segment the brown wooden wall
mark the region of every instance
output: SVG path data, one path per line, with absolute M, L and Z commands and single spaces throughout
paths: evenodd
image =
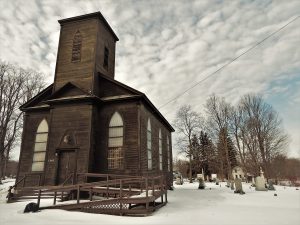
M 86 104 L 68 104 L 66 105 L 58 105 L 54 107 L 51 111 L 50 131 L 49 136 L 49 141 L 47 153 L 47 160 L 45 180 L 45 184 L 50 185 L 56 184 L 55 183 L 57 166 L 58 160 L 55 153 L 59 148 L 61 142 L 63 138 L 67 131 L 74 133 L 74 137 L 76 142 L 77 151 L 76 170 L 78 172 L 88 172 L 88 165 L 90 149 L 91 122 L 92 112 L 92 105 Z
M 35 136 L 37 129 L 39 125 L 43 119 L 46 119 L 49 125 L 50 116 L 49 111 L 36 111 L 34 112 L 29 112 L 25 113 L 24 119 L 21 148 L 19 159 L 19 164 L 18 168 L 17 181 L 22 178 L 25 174 L 35 174 L 37 175 L 30 176 L 26 181 L 25 185 L 30 186 L 34 186 L 39 184 L 39 175 L 43 176 L 43 172 L 31 172 L 33 157 L 35 141 Z
M 143 104 L 141 106 L 141 160 L 142 170 L 144 174 L 159 174 L 163 173 L 168 177 L 169 185 L 171 185 L 172 171 L 172 142 L 170 145 L 170 171 L 168 171 L 167 152 L 167 137 L 168 135 L 171 143 L 171 133 L 158 119 L 151 111 L 152 110 Z M 147 128 L 148 118 L 150 118 L 151 122 L 152 147 L 152 170 L 148 170 L 147 153 Z M 161 129 L 162 135 L 162 141 L 163 163 L 163 167 L 162 172 L 159 168 L 159 129 Z
M 103 173 L 124 174 L 139 175 L 139 159 L 138 136 L 138 108 L 136 102 L 115 102 L 113 103 L 108 103 L 100 107 L 95 107 L 94 114 L 95 115 L 93 124 L 94 134 L 94 158 L 91 157 L 91 164 L 95 164 L 92 172 Z M 124 169 L 120 170 L 108 170 L 107 167 L 108 134 L 109 123 L 112 116 L 116 111 L 119 112 L 122 117 L 124 125 L 124 137 L 123 141 L 124 157 Z
M 92 90 L 94 71 L 95 54 L 95 50 L 97 34 L 97 19 L 95 18 L 93 19 L 85 20 L 63 24 L 61 28 L 58 51 L 56 68 L 55 81 L 54 89 L 56 90 L 61 87 L 67 82 L 74 82 L 81 87 L 89 91 Z M 82 38 L 81 51 L 81 60 L 78 62 L 71 62 L 72 54 L 73 40 L 75 33 L 79 30 Z

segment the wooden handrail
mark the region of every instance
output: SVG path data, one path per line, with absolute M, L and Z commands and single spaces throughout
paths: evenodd
M 74 176 L 74 173 L 73 173 L 69 174 L 69 175 L 62 184 L 63 187 L 69 179 Z

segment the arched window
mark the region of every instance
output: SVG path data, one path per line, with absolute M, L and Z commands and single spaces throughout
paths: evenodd
M 170 140 L 168 135 L 167 137 L 167 159 L 168 163 L 167 161 L 168 169 L 169 172 L 171 169 L 170 165 L 172 165 L 170 163 L 172 159 L 171 160 L 170 147 Z
M 39 125 L 37 130 L 36 135 L 35 141 L 33 158 L 32 167 L 32 171 L 43 171 L 44 169 L 45 158 L 47 145 L 48 133 L 48 124 L 46 120 L 44 118 Z
M 151 135 L 152 137 L 151 130 L 151 124 L 150 119 L 148 119 L 147 128 L 147 153 L 148 169 L 150 169 L 151 171 L 152 167 L 152 139 Z
M 159 129 L 159 167 L 161 171 L 162 169 L 162 136 L 161 129 Z
M 81 51 L 82 39 L 79 29 L 75 34 L 73 40 L 72 54 L 72 58 L 71 61 L 73 62 L 77 62 L 81 60 Z
M 108 151 L 108 168 L 111 169 L 122 169 L 123 167 L 123 157 L 124 159 L 123 152 L 123 129 L 124 127 L 122 118 L 118 112 L 115 112 L 112 117 L 109 124 L 109 130 Z

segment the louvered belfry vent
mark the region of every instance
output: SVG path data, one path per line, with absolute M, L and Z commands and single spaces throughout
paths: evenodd
M 81 59 L 81 53 L 82 39 L 80 31 L 78 30 L 75 34 L 73 40 L 72 54 L 72 58 L 71 61 L 74 62 L 79 62 Z

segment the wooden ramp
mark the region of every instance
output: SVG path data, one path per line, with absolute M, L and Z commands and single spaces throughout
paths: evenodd
M 85 212 L 90 213 L 95 213 L 119 215 L 146 216 L 163 206 L 167 203 L 167 192 L 163 177 L 162 176 L 150 177 L 125 177 L 109 179 L 109 176 L 105 175 L 107 179 L 100 181 L 67 185 L 51 186 L 25 187 L 16 189 L 14 194 L 10 189 L 10 194 L 9 202 L 24 199 L 37 199 L 37 204 L 40 206 L 42 199 L 48 198 L 53 198 L 53 205 L 38 207 L 41 209 L 60 209 Z M 95 176 L 103 177 L 103 174 L 85 174 L 89 176 L 97 177 Z

